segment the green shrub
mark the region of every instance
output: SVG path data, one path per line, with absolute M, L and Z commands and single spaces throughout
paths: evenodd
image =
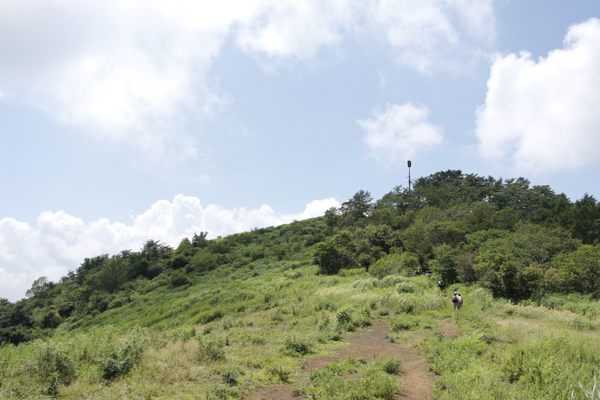
M 225 359 L 225 353 L 224 351 L 225 341 L 217 337 L 212 334 L 206 334 L 208 335 L 198 337 L 199 349 L 198 357 L 202 361 L 208 360 L 209 361 L 216 361 Z
M 192 283 L 190 279 L 183 270 L 176 270 L 171 274 L 170 283 L 172 287 L 178 287 L 182 286 L 189 285 Z
M 58 386 L 62 384 L 66 385 L 70 384 L 75 377 L 76 373 L 75 364 L 69 354 L 69 350 L 63 345 L 53 342 L 44 342 L 40 341 L 35 344 L 32 368 L 31 372 L 34 372 L 42 382 L 42 393 L 52 397 L 56 397 L 58 393 Z
M 310 374 L 309 383 L 301 385 L 297 390 L 298 394 L 303 394 L 310 398 L 317 398 L 322 400 L 355 399 L 392 400 L 396 394 L 400 391 L 401 387 L 397 379 L 384 371 L 384 362 L 376 361 L 372 363 L 366 363 L 362 360 L 349 358 L 341 362 L 336 362 L 329 364 L 322 370 L 315 371 Z M 345 377 L 348 374 L 352 374 L 358 372 L 356 378 Z
M 238 379 L 239 375 L 238 371 L 229 370 L 224 372 L 221 375 L 224 384 L 225 384 L 229 386 L 237 386 L 239 383 Z
M 402 365 L 401 356 L 399 355 L 397 356 L 391 356 L 384 359 L 382 363 L 384 372 L 385 372 L 391 375 L 395 375 L 399 374 L 401 365 Z
M 418 257 L 414 254 L 409 252 L 405 252 L 401 254 L 396 254 L 396 253 L 387 255 L 381 258 L 369 267 L 369 273 L 373 276 L 381 279 L 389 275 L 406 275 L 415 270 L 419 267 Z
M 291 375 L 291 370 L 283 366 L 278 364 L 279 365 L 273 365 L 269 366 L 267 370 L 268 370 L 269 374 L 275 377 L 280 381 L 283 383 L 289 383 L 289 379 Z
M 408 282 L 403 282 L 399 284 L 396 289 L 398 293 L 412 293 L 414 290 L 414 288 L 412 284 Z
M 313 344 L 311 340 L 307 338 L 302 338 L 295 335 L 288 335 L 284 341 L 284 353 L 297 357 L 312 353 L 313 351 Z
M 239 390 L 225 386 L 221 385 L 217 385 L 207 389 L 206 392 L 206 400 L 231 400 L 239 398 Z
M 416 317 L 408 315 L 403 315 L 392 318 L 390 321 L 390 328 L 393 332 L 397 332 L 407 330 L 412 330 L 416 329 L 419 325 L 419 319 Z
M 101 379 L 108 381 L 112 380 L 120 376 L 128 373 L 141 359 L 141 355 L 148 345 L 148 340 L 145 330 L 137 326 L 127 334 L 127 338 L 121 347 L 114 346 L 110 346 L 106 358 L 100 363 L 99 370 Z
M 206 324 L 212 322 L 221 318 L 225 315 L 224 311 L 220 309 L 212 309 L 214 310 L 206 311 L 204 312 L 199 314 L 195 321 L 200 324 Z

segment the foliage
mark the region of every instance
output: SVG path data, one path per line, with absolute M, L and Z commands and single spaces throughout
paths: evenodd
M 381 361 L 377 360 L 367 364 L 363 359 L 349 358 L 341 362 L 334 362 L 329 364 L 322 370 L 318 370 L 310 374 L 309 383 L 301 385 L 298 392 L 312 398 L 327 399 L 386 399 L 391 400 L 400 391 L 401 387 L 397 380 L 393 375 L 397 374 L 399 368 L 400 360 L 394 357 L 390 357 Z M 357 373 L 357 377 L 353 379 L 344 375 Z
M 295 380 L 304 357 L 331 347 L 350 331 L 370 325 L 374 318 L 389 320 L 392 341 L 404 340 L 416 330 L 432 335 L 422 342 L 439 377 L 435 395 L 439 398 L 582 398 L 594 389 L 593 372 L 597 366 L 581 344 L 589 344 L 597 354 L 600 308 L 598 202 L 589 194 L 575 202 L 545 186 L 533 186 L 525 179 L 497 179 L 450 170 L 417 179 L 412 191 L 398 186 L 375 202 L 368 191 L 361 190 L 338 209 L 330 209 L 323 217 L 211 239 L 205 231 L 183 239 L 175 249 L 151 239 L 139 251 L 128 250 L 84 259 L 80 266 L 54 283 L 43 277 L 35 281 L 26 298 L 15 303 L 0 298 L 0 397 L 34 398 L 41 395 L 80 398 L 95 395 L 108 398 L 193 398 L 201 387 L 207 398 L 238 398 L 254 386 Z M 327 369 L 300 389 L 302 395 L 323 398 L 374 398 L 388 398 L 398 386 L 384 376 L 397 373 L 398 360 L 353 361 Z M 460 313 L 452 313 L 447 296 L 455 290 L 462 292 L 466 305 Z M 441 339 L 448 323 L 470 333 Z M 412 271 L 420 269 L 435 276 L 410 277 Z M 448 285 L 442 292 L 435 283 L 442 276 Z M 363 392 L 364 381 L 376 389 Z M 556 369 L 561 362 L 568 373 Z M 531 332 L 547 335 L 537 339 Z M 559 332 L 553 339 L 546 332 Z
M 400 254 L 395 253 L 384 256 L 373 264 L 369 269 L 369 273 L 373 276 L 379 278 L 384 278 L 385 276 L 397 274 L 406 276 L 418 269 L 419 265 L 418 258 L 414 253 L 408 252 L 404 252 Z
M 594 246 L 590 245 L 583 245 L 573 252 L 569 254 L 561 253 L 554 259 L 553 264 L 558 270 L 564 274 L 568 291 L 573 291 L 584 294 L 591 294 L 596 297 L 600 296 L 600 244 Z
M 141 355 L 148 345 L 148 339 L 145 330 L 138 326 L 129 332 L 125 341 L 122 346 L 112 346 L 109 350 L 106 359 L 99 365 L 99 371 L 101 379 L 108 381 L 113 380 L 120 376 L 128 373 L 134 366 L 140 362 Z

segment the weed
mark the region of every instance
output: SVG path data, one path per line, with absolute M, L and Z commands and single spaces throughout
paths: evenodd
M 198 338 L 199 347 L 198 354 L 198 358 L 202 361 L 216 361 L 225 359 L 225 353 L 223 349 L 226 343 L 212 334 L 209 334 Z
M 383 360 L 383 368 L 384 372 L 385 372 L 392 375 L 397 375 L 400 371 L 400 367 L 402 364 L 401 358 L 398 354 L 398 356 L 390 356 Z
M 229 387 L 221 385 L 217 385 L 206 390 L 206 400 L 230 400 L 235 399 L 239 397 L 239 391 Z
M 224 384 L 228 385 L 229 386 L 236 386 L 239 384 L 238 379 L 239 374 L 235 371 L 229 370 L 221 374 L 222 379 Z
M 341 362 L 336 362 L 329 364 L 322 370 L 315 371 L 310 374 L 309 383 L 301 385 L 296 392 L 312 398 L 317 398 L 327 400 L 339 399 L 341 395 L 349 399 L 382 399 L 391 400 L 401 390 L 397 379 L 384 372 L 382 362 L 362 363 L 357 359 L 349 358 Z M 357 378 L 349 378 L 344 375 L 358 372 Z
M 289 383 L 289 379 L 291 375 L 291 370 L 288 369 L 281 365 L 271 365 L 268 369 L 269 374 L 275 377 L 280 381 L 283 383 Z
M 128 373 L 141 359 L 141 355 L 148 345 L 148 339 L 145 330 L 138 326 L 129 332 L 125 342 L 122 347 L 110 346 L 107 356 L 100 364 L 99 371 L 101 379 L 108 381 L 112 380 L 120 376 Z
M 51 342 L 48 343 L 40 341 L 36 343 L 34 352 L 34 360 L 31 366 L 31 372 L 35 371 L 42 383 L 42 393 L 55 398 L 58 394 L 58 388 L 60 384 L 69 385 L 74 378 L 76 373 L 75 364 L 69 355 L 66 346 Z
M 285 338 L 284 343 L 284 353 L 297 357 L 312 353 L 313 351 L 313 345 L 312 341 L 306 338 L 302 338 L 295 335 L 290 335 Z
M 407 315 L 401 315 L 396 317 L 395 317 L 390 320 L 390 328 L 393 332 L 397 332 L 407 330 L 412 330 L 416 329 L 419 325 L 419 318 L 413 316 Z

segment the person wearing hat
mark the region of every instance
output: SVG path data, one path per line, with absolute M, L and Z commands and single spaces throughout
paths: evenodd
M 460 310 L 459 305 L 459 297 L 456 291 L 455 291 L 453 296 L 452 297 L 453 308 L 455 312 L 458 307 Z

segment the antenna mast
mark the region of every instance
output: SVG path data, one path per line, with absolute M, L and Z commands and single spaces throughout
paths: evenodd
M 409 170 L 408 183 L 409 193 L 411 190 L 411 183 L 410 172 L 411 164 L 412 164 L 410 160 L 407 161 L 409 162 L 407 162 Z

